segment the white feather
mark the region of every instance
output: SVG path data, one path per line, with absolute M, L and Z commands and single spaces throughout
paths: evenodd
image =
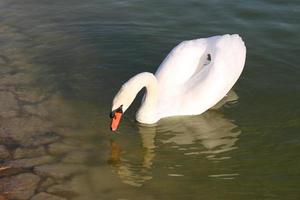
M 125 106 L 124 112 L 129 106 L 141 88 L 146 87 L 146 93 L 141 106 L 137 113 L 136 120 L 142 123 L 152 124 L 165 117 L 181 115 L 197 115 L 204 112 L 219 102 L 229 91 L 238 79 L 244 67 L 246 55 L 246 48 L 240 36 L 236 34 L 232 35 L 225 35 L 187 41 L 182 42 L 173 49 L 164 60 L 157 70 L 155 76 L 150 73 L 142 73 L 135 76 L 125 83 L 114 99 L 112 109 L 113 110 L 121 105 Z M 206 65 L 208 54 L 210 55 L 211 61 Z

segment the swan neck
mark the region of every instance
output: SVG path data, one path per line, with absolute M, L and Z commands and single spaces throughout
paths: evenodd
M 151 73 L 150 73 L 144 72 L 146 73 L 142 73 L 142 81 L 144 86 L 141 88 L 145 87 L 146 89 L 145 94 L 142 101 L 141 106 L 138 111 L 136 117 L 137 121 L 141 122 L 142 123 L 151 124 L 156 122 L 157 121 L 156 117 L 157 105 L 158 94 L 157 93 L 157 80 L 155 76 Z
M 154 77 L 155 79 L 151 78 L 150 78 L 145 86 L 146 89 L 145 94 L 143 98 L 143 105 L 141 105 L 147 108 L 150 107 L 152 108 L 155 104 L 156 106 L 157 100 L 157 83 L 156 78 Z

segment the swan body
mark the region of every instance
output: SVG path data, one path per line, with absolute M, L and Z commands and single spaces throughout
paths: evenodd
M 154 124 L 162 118 L 180 115 L 198 115 L 204 112 L 219 102 L 229 91 L 238 79 L 244 67 L 246 55 L 246 48 L 243 41 L 240 36 L 236 34 L 232 35 L 227 35 L 184 41 L 175 47 L 167 56 L 154 74 L 148 72 L 144 72 L 136 75 L 127 81 L 121 88 L 113 100 L 112 111 L 121 107 L 123 114 L 133 101 L 137 93 L 144 87 L 146 87 L 146 92 L 136 116 L 138 122 L 146 124 Z

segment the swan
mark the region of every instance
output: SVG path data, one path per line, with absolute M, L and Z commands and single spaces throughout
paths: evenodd
M 146 89 L 141 105 L 136 114 L 136 120 L 143 124 L 154 124 L 163 118 L 167 117 L 183 115 L 197 115 L 201 114 L 219 102 L 228 93 L 240 76 L 244 67 L 246 56 L 246 47 L 241 37 L 237 34 L 227 34 L 223 35 L 184 41 L 177 45 L 167 56 L 157 70 L 155 74 L 148 72 L 143 72 L 134 76 L 124 83 L 119 91 L 113 99 L 110 116 L 111 120 L 110 127 L 112 131 L 116 131 L 119 125 L 122 116 L 131 104 L 140 90 L 145 87 Z

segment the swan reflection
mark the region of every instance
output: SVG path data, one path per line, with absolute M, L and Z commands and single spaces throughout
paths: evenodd
M 230 159 L 229 155 L 224 157 L 224 153 L 237 148 L 236 143 L 241 132 L 233 122 L 225 118 L 223 114 L 213 109 L 199 116 L 190 116 L 166 118 L 167 119 L 160 120 L 156 127 L 152 127 L 138 126 L 138 131 L 141 137 L 141 144 L 143 149 L 142 153 L 136 156 L 140 157 L 138 163 L 135 158 L 126 151 L 126 146 L 122 147 L 115 141 L 111 141 L 111 153 L 109 161 L 115 171 L 124 183 L 134 186 L 142 186 L 144 182 L 149 181 L 152 177 L 152 172 L 153 164 L 155 161 L 155 152 L 159 146 L 166 146 L 169 148 L 175 149 L 174 154 L 182 154 L 186 156 L 201 156 L 205 155 L 206 158 L 214 162 L 219 162 L 225 159 Z M 237 98 L 234 92 L 232 93 L 218 105 L 214 108 L 218 108 L 227 102 L 231 102 Z M 178 164 L 176 160 L 174 160 L 174 168 Z M 135 152 L 141 152 L 137 148 Z
M 166 138 L 159 140 L 163 143 L 167 144 L 171 144 L 173 148 L 176 148 L 184 152 L 185 155 L 206 154 L 208 159 L 216 160 L 220 160 L 228 158 L 219 154 L 238 148 L 234 145 L 238 139 L 240 132 L 237 128 L 237 126 L 228 120 L 221 114 L 216 111 L 209 111 L 200 116 L 181 117 L 169 119 L 165 119 L 160 126 L 158 126 L 157 132 L 166 136 Z
M 112 140 L 110 145 L 111 147 L 111 153 L 108 162 L 110 164 L 114 167 L 114 170 L 118 175 L 124 183 L 137 187 L 142 186 L 145 181 L 152 179 L 151 171 L 153 163 L 155 156 L 155 143 L 156 127 L 139 127 L 139 132 L 141 136 L 142 140 L 142 145 L 143 149 L 141 157 L 142 157 L 142 160 L 139 160 L 139 164 L 133 157 L 131 160 L 127 158 L 130 157 L 125 150 L 123 151 L 119 144 L 116 141 Z

